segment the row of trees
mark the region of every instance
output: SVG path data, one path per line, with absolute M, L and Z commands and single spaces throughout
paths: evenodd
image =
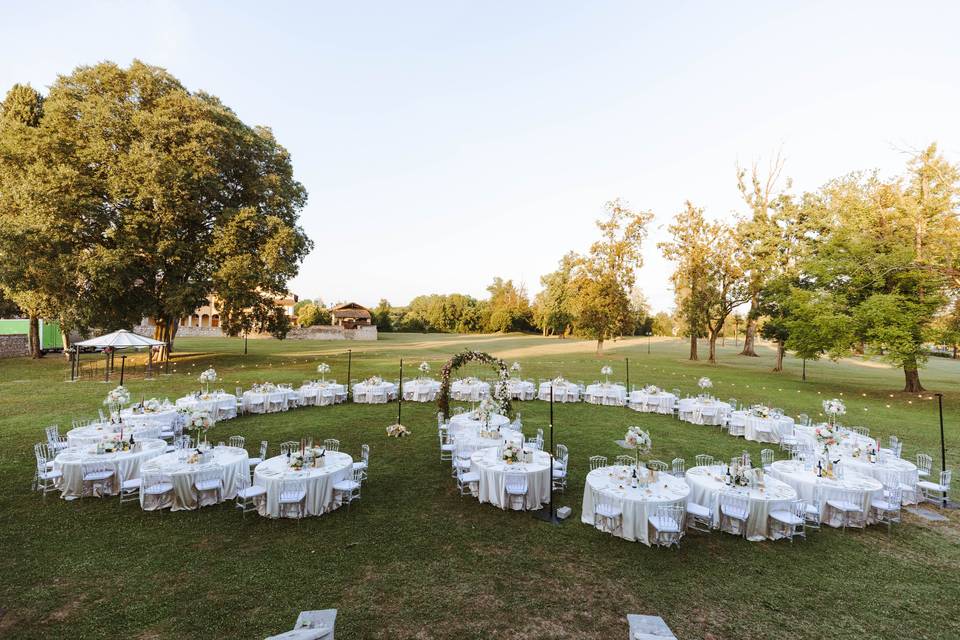
M 763 177 L 755 166 L 748 179 L 746 171 L 738 171 L 738 183 L 751 214 L 733 224 L 706 221 L 702 210 L 688 203 L 670 227 L 671 240 L 660 245 L 666 256 L 676 263 L 673 279 L 679 315 L 691 340 L 691 359 L 697 359 L 697 337 L 706 336 L 710 344 L 710 362 L 716 362 L 715 341 L 733 308 L 750 303 L 743 355 L 755 355 L 754 340 L 757 333 L 777 344 L 776 371 L 782 370 L 782 358 L 788 350 L 805 359 L 838 358 L 850 353 L 875 353 L 904 371 L 906 391 L 923 391 L 918 371 L 928 354 L 928 342 L 955 343 L 960 321 L 960 223 L 957 206 L 960 195 L 960 171 L 931 146 L 911 157 L 904 174 L 886 180 L 875 172 L 855 173 L 833 180 L 816 191 L 795 195 L 779 179 L 783 164 L 778 156 Z
M 26 85 L 13 86 L 0 107 L 0 290 L 30 318 L 33 356 L 39 357 L 38 318 L 58 319 L 64 331 L 129 327 L 147 316 L 156 323 L 155 337 L 172 345 L 179 318 L 190 314 L 214 291 L 221 311 L 221 328 L 230 335 L 259 330 L 284 335 L 289 320 L 273 300 L 287 293 L 287 284 L 313 245 L 298 225 L 298 215 L 308 198 L 304 187 L 294 179 L 289 155 L 266 128 L 248 126 L 213 95 L 189 91 L 165 70 L 135 61 L 126 70 L 110 63 L 80 68 L 56 79 L 46 96 Z

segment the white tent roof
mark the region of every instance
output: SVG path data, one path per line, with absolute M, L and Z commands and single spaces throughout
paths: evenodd
M 77 346 L 101 348 L 112 347 L 116 349 L 137 348 L 145 348 L 155 346 L 161 346 L 165 344 L 164 342 L 155 340 L 126 330 L 119 330 L 108 334 L 83 341 L 75 343 Z

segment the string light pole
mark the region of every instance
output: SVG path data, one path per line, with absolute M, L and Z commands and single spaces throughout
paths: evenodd
M 534 512 L 535 517 L 551 524 L 558 525 L 563 522 L 556 515 L 554 496 L 554 484 L 553 480 L 554 466 L 554 403 L 553 384 L 551 381 L 550 390 L 550 409 L 549 432 L 550 439 L 548 457 L 549 455 L 549 484 L 550 488 L 549 499 L 549 506 Z

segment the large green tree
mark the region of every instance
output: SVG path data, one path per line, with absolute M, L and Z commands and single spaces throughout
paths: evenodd
M 571 327 L 574 320 L 574 311 L 572 307 L 572 293 L 571 286 L 573 273 L 577 260 L 576 255 L 572 252 L 563 256 L 557 270 L 541 277 L 540 281 L 542 289 L 535 297 L 532 310 L 534 326 L 541 330 L 543 336 L 554 335 L 563 338 Z

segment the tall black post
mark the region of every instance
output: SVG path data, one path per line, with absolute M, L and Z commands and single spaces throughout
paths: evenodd
M 126 355 L 121 355 L 121 371 L 120 386 L 123 386 L 124 381 L 125 361 Z
M 629 359 L 628 357 L 624 360 L 626 360 L 626 391 L 628 395 L 630 392 L 630 387 L 629 364 Z
M 651 339 L 652 333 L 648 332 L 647 334 L 648 342 L 648 356 L 651 352 Z
M 400 362 L 400 373 L 398 393 L 398 403 L 397 424 L 401 424 L 401 414 L 403 398 L 403 360 L 401 357 Z
M 247 333 L 245 331 L 244 336 L 244 355 L 247 355 L 248 351 L 247 337 Z
M 348 349 L 348 364 L 347 387 L 347 393 L 348 401 L 351 397 L 351 374 L 352 354 L 352 350 Z
M 941 471 L 946 471 L 945 452 L 944 421 L 943 423 L 942 393 L 936 393 L 938 401 L 940 428 L 941 452 Z M 944 493 L 942 507 L 946 508 L 948 500 L 947 494 Z
M 545 509 L 541 508 L 539 511 L 535 512 L 535 516 L 549 523 L 557 525 L 562 522 L 555 516 L 554 484 L 553 480 L 554 464 L 554 436 L 553 413 L 553 386 L 551 383 L 550 406 L 550 421 L 549 428 L 550 432 L 549 445 L 550 451 L 548 452 L 550 464 L 549 473 L 550 486 L 549 503 L 549 507 Z

